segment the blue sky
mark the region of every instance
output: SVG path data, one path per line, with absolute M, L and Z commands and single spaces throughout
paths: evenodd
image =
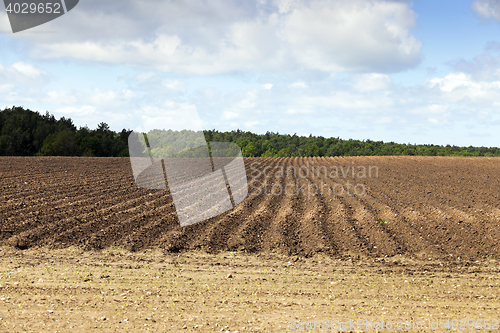
M 239 129 L 262 133 L 269 131 L 294 134 L 401 142 L 489 146 L 500 146 L 500 1 L 486 0 L 463 1 L 345 0 L 271 0 L 246 1 L 226 0 L 202 1 L 124 0 L 120 1 L 82 0 L 74 9 L 57 20 L 13 35 L 5 10 L 0 12 L 0 108 L 16 105 L 73 119 L 76 125 L 94 128 L 101 121 L 107 122 L 113 130 L 134 129 L 152 119 L 165 119 L 164 115 L 184 117 L 182 111 L 195 106 L 204 128 L 223 130 Z M 159 127 L 169 128 L 170 123 L 161 123 Z

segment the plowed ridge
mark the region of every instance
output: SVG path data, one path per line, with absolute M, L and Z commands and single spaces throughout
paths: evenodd
M 224 213 L 199 223 L 181 228 L 169 190 L 148 190 L 139 188 L 135 183 L 128 158 L 0 157 L 0 243 L 23 249 L 36 246 L 66 247 L 72 245 L 82 245 L 92 250 L 112 246 L 123 246 L 131 250 L 158 247 L 174 252 L 198 249 L 214 252 L 229 250 L 255 252 L 278 250 L 286 254 L 309 256 L 320 251 L 340 256 L 348 253 L 376 256 L 391 256 L 402 254 L 417 256 L 429 255 L 452 259 L 460 258 L 500 257 L 500 217 L 499 192 L 500 158 L 419 157 L 378 157 L 244 158 L 249 193 L 242 203 Z

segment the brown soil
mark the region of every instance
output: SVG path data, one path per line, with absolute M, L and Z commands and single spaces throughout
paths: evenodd
M 90 249 L 101 249 L 111 246 L 121 246 L 133 251 L 157 247 L 171 253 L 202 249 L 210 254 L 225 251 L 244 251 L 255 253 L 276 251 L 286 255 L 309 256 L 321 252 L 337 258 L 351 254 L 366 256 L 391 257 L 401 254 L 411 258 L 431 257 L 449 260 L 500 257 L 500 211 L 499 206 L 500 158 L 419 157 L 285 158 L 245 158 L 250 195 L 234 209 L 208 220 L 183 228 L 179 224 L 172 199 L 167 190 L 144 190 L 135 185 L 129 160 L 124 158 L 32 157 L 1 157 L 0 162 L 0 244 L 23 249 L 44 245 L 54 248 L 63 248 L 75 245 Z M 352 185 L 360 184 L 355 195 L 328 193 L 328 186 L 340 192 L 340 183 L 347 191 L 349 181 Z M 299 171 L 300 166 L 309 168 L 309 174 L 302 173 L 294 177 L 290 169 L 288 176 L 279 174 L 280 166 L 286 172 L 290 166 Z M 338 167 L 338 178 L 331 174 L 333 166 Z M 359 167 L 366 167 L 366 178 L 362 177 Z M 369 167 L 378 167 L 378 178 L 373 168 L 369 178 Z M 285 190 L 291 195 L 273 195 Z M 316 186 L 320 192 L 313 196 Z M 352 166 L 356 171 L 353 178 Z

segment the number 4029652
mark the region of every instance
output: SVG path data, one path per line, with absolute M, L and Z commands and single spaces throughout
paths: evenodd
M 9 14 L 40 14 L 44 13 L 51 14 L 61 14 L 61 3 L 38 3 L 40 4 L 32 3 L 9 3 L 5 10 Z
M 457 330 L 464 330 L 468 329 L 471 330 L 475 329 L 479 330 L 482 329 L 486 329 L 499 330 L 499 321 L 496 319 L 486 319 L 482 320 L 480 319 L 476 320 L 472 319 L 462 319 L 460 320 L 456 318 L 450 321 L 449 319 L 444 323 L 444 328 L 448 329 Z

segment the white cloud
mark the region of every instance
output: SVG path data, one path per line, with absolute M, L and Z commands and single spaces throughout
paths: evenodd
M 251 90 L 244 93 L 243 92 L 242 98 L 234 103 L 234 107 L 238 109 L 250 109 L 255 108 L 256 104 L 257 106 L 258 92 L 255 90 Z
M 308 86 L 305 82 L 301 81 L 297 81 L 289 85 L 289 87 L 294 88 L 307 88 Z
M 105 90 L 100 89 L 96 89 L 85 99 L 94 105 L 98 105 L 102 107 L 116 107 L 124 104 L 134 97 L 135 97 L 135 93 L 130 90 L 126 89 L 118 91 L 109 89 Z
M 376 124 L 383 124 L 381 125 L 387 124 L 391 124 L 393 122 L 393 118 L 389 116 L 385 116 L 380 118 L 375 121 Z
M 500 57 L 496 57 L 489 54 L 483 54 L 476 57 L 471 61 L 461 60 L 455 63 L 454 66 L 456 72 L 463 72 L 471 75 L 475 79 L 479 81 L 491 81 L 500 80 Z M 495 44 L 491 43 L 487 46 L 492 52 L 495 47 Z
M 135 129 L 137 131 L 147 131 L 155 129 L 162 129 L 181 130 L 186 129 L 198 131 L 203 129 L 203 125 L 200 119 L 195 105 L 187 105 L 177 109 L 169 108 L 162 109 L 153 107 L 156 116 L 144 115 L 142 117 L 142 121 L 141 126 Z M 151 113 L 151 107 L 149 107 L 148 113 Z
M 10 65 L 6 66 L 0 64 L 0 82 L 8 82 L 12 84 L 27 86 L 30 86 L 38 84 L 41 82 L 46 80 L 47 74 L 42 70 L 37 68 L 30 63 L 22 62 L 16 62 Z
M 363 92 L 375 91 L 387 89 L 391 86 L 391 79 L 388 75 L 384 74 L 376 73 L 371 73 L 369 74 L 365 74 L 357 76 L 354 80 L 354 86 L 356 90 Z
M 42 102 L 47 104 L 54 105 L 73 105 L 78 102 L 78 98 L 72 92 L 65 90 L 51 90 L 47 92 L 47 96 L 42 98 Z
M 263 85 L 263 88 L 268 90 L 272 89 L 273 85 L 274 84 L 268 83 L 267 83 Z
M 237 119 L 239 116 L 240 115 L 236 112 L 227 111 L 223 111 L 221 117 L 222 120 L 226 120 Z
M 71 117 L 78 126 L 86 124 L 93 128 L 101 121 L 107 122 L 115 131 L 124 128 L 136 128 L 140 123 L 153 128 L 165 123 L 165 127 L 180 126 L 193 126 L 188 107 L 195 103 L 205 123 L 202 128 L 216 128 L 220 130 L 229 130 L 237 128 L 264 133 L 268 130 L 283 133 L 314 134 L 318 135 L 377 139 L 387 139 L 406 142 L 406 135 L 414 129 L 417 138 L 419 134 L 423 142 L 433 142 L 432 133 L 425 132 L 429 127 L 441 131 L 452 128 L 458 123 L 465 124 L 475 123 L 487 128 L 500 110 L 500 82 L 490 82 L 475 80 L 469 73 L 453 72 L 446 75 L 432 78 L 422 85 L 405 88 L 391 82 L 385 74 L 352 75 L 352 80 L 342 76 L 306 81 L 284 78 L 275 82 L 272 89 L 261 89 L 265 81 L 241 86 L 237 91 L 227 90 L 223 87 L 200 88 L 189 81 L 184 82 L 164 74 L 151 75 L 143 73 L 130 77 L 122 77 L 122 82 L 142 81 L 125 89 L 94 86 L 73 93 L 73 87 L 57 90 L 28 94 L 28 88 L 19 91 L 16 96 L 11 95 L 10 87 L 0 88 L 0 99 L 9 104 L 11 100 L 24 101 L 19 96 L 31 96 L 30 105 L 44 104 L 43 110 L 48 110 L 58 116 Z M 180 94 L 164 95 L 170 88 L 158 83 L 170 82 L 172 86 L 185 85 L 187 90 Z M 361 80 L 366 84 L 361 89 L 353 83 Z M 380 128 L 384 129 L 378 137 L 374 133 Z M 300 83 L 304 83 L 308 88 L 303 90 Z M 401 136 L 395 135 L 397 131 L 404 132 Z
M 290 108 L 286 110 L 285 109 L 285 113 L 290 115 L 305 114 L 312 114 L 316 113 L 313 109 L 309 108 L 304 108 L 300 109 L 294 108 Z
M 139 109 L 139 114 L 148 116 L 149 117 L 158 117 L 164 115 L 165 112 L 169 113 L 175 113 L 175 110 L 186 110 L 190 112 L 193 112 L 191 108 L 192 104 L 169 99 L 157 104 L 151 103 L 147 103 Z M 139 100 L 144 102 L 144 99 Z
M 244 123 L 244 127 L 247 128 L 251 128 L 258 129 L 260 133 L 262 130 L 262 128 L 258 125 L 261 125 L 262 124 L 258 121 L 248 121 Z
M 71 116 L 72 118 L 77 117 L 86 117 L 91 116 L 96 114 L 96 108 L 93 106 L 87 105 L 85 105 L 81 107 L 68 107 L 58 108 L 53 111 L 53 112 L 57 114 L 59 113 Z
M 76 59 L 122 64 L 166 72 L 183 73 L 190 73 L 204 75 L 216 74 L 240 70 L 270 69 L 276 66 L 283 68 L 278 60 L 273 60 L 272 50 L 266 50 L 262 45 L 255 47 L 259 40 L 264 44 L 269 35 L 257 21 L 252 27 L 240 27 L 247 24 L 236 25 L 232 27 L 233 35 L 230 44 L 220 40 L 221 45 L 215 54 L 200 46 L 183 44 L 179 37 L 162 34 L 158 34 L 152 41 L 146 41 L 139 39 L 111 43 L 107 42 L 58 42 L 38 45 L 33 52 L 34 57 L 45 58 L 55 58 L 68 57 Z
M 300 0 L 276 0 L 275 3 L 278 8 L 278 12 L 281 14 L 289 13 L 291 11 L 296 8 L 300 5 Z
M 12 63 L 12 68 L 16 69 L 16 70 L 30 78 L 36 78 L 44 74 L 44 72 L 36 68 L 32 65 L 28 63 L 21 62 L 17 62 L 13 64 Z
M 40 88 L 41 86 L 49 81 L 49 77 L 47 73 L 29 63 L 23 62 L 16 62 L 10 65 L 4 65 L 0 64 L 0 99 L 3 103 L 11 106 L 14 105 L 34 105 L 39 99 L 41 93 Z
M 0 84 L 0 93 L 6 93 L 10 91 L 12 91 L 15 86 L 12 84 Z
M 283 34 L 296 58 L 307 67 L 327 71 L 395 71 L 414 66 L 419 62 L 422 43 L 409 33 L 415 25 L 416 15 L 410 8 L 410 4 L 404 1 L 373 1 L 357 0 L 319 1 L 303 2 L 299 8 L 294 10 L 286 20 Z
M 472 3 L 471 7 L 474 12 L 480 17 L 484 19 L 493 19 L 500 22 L 500 2 L 496 0 L 477 0 Z
M 58 90 L 50 90 L 40 99 L 44 103 L 54 105 L 77 105 L 82 103 L 88 103 L 91 105 L 98 106 L 104 109 L 111 109 L 120 107 L 132 100 L 137 95 L 129 89 L 114 90 L 110 89 L 101 89 L 97 88 L 90 91 L 80 91 Z M 74 110 L 71 108 L 67 108 L 63 110 Z
M 119 78 L 119 81 L 124 81 L 128 86 L 127 92 L 136 94 L 140 92 L 150 94 L 155 93 L 159 95 L 175 95 L 184 94 L 187 90 L 185 82 L 175 79 L 166 79 L 159 75 L 160 73 L 148 71 L 149 72 L 142 72 L 132 76 L 126 75 Z
M 329 94 L 323 92 L 320 94 L 316 93 L 312 94 L 302 95 L 298 97 L 300 104 L 308 107 L 314 109 L 322 108 L 325 109 L 349 110 L 353 112 L 357 111 L 362 112 L 370 112 L 373 110 L 380 110 L 384 108 L 392 107 L 394 103 L 394 100 L 385 94 L 369 95 L 344 89 L 342 90 L 335 91 Z M 350 113 L 348 116 L 352 117 L 354 113 Z
M 435 86 L 439 87 L 441 91 L 446 92 L 451 92 L 458 87 L 471 87 L 474 83 L 470 80 L 470 76 L 464 73 L 451 73 L 442 78 L 435 78 L 428 80 L 428 84 L 431 88 Z
M 427 81 L 427 86 L 431 88 L 438 87 L 443 94 L 442 97 L 451 102 L 463 101 L 472 103 L 485 102 L 496 102 L 500 100 L 500 81 L 487 82 L 474 80 L 469 74 L 458 72 L 453 72 L 441 78 L 434 78 Z
M 432 104 L 431 105 L 427 105 L 423 107 L 416 108 L 409 111 L 409 113 L 420 115 L 442 115 L 447 113 L 449 109 L 449 105 Z
M 239 71 L 282 72 L 300 68 L 324 71 L 393 72 L 413 67 L 419 62 L 422 44 L 410 33 L 415 25 L 416 14 L 412 10 L 410 1 L 370 0 L 283 0 L 250 2 L 233 0 L 223 0 L 200 2 L 192 0 L 182 1 L 142 1 L 122 0 L 120 6 L 97 0 L 88 0 L 63 18 L 50 22 L 50 28 L 61 33 L 40 36 L 28 35 L 18 36 L 30 42 L 32 55 L 39 58 L 68 58 L 126 65 L 167 72 L 209 75 Z
M 176 80 L 165 80 L 162 82 L 162 86 L 168 90 L 174 92 L 178 93 L 182 93 L 186 91 L 186 89 L 185 84 L 180 81 Z

